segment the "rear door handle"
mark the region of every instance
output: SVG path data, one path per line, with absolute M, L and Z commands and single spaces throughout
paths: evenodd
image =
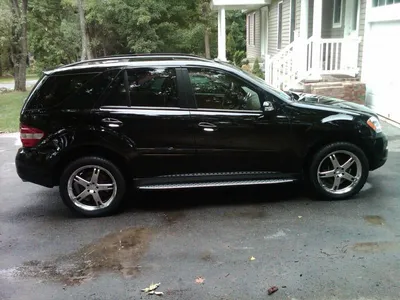
M 104 118 L 100 121 L 105 124 L 109 127 L 115 128 L 120 127 L 123 125 L 123 122 L 117 119 L 111 118 Z

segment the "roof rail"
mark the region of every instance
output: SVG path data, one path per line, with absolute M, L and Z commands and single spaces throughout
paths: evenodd
M 116 61 L 119 62 L 126 61 L 149 60 L 168 60 L 183 59 L 203 61 L 209 61 L 211 60 L 199 56 L 188 54 L 164 53 L 152 53 L 148 54 L 127 54 L 107 56 L 94 59 L 87 60 L 81 61 L 63 66 L 64 67 L 68 67 L 82 65 L 99 64 L 112 62 Z

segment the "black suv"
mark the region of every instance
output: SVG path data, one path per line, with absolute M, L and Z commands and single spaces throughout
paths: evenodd
M 383 134 L 377 115 L 366 107 L 337 99 L 277 90 L 257 77 L 226 63 L 188 55 L 136 55 L 108 57 L 71 64 L 45 73 L 31 92 L 22 109 L 20 119 L 20 131 L 23 147 L 19 149 L 16 158 L 17 171 L 21 179 L 48 187 L 59 186 L 62 199 L 67 206 L 87 216 L 99 216 L 114 213 L 120 205 L 128 188 L 132 186 L 139 189 L 173 189 L 285 183 L 304 179 L 321 198 L 342 199 L 355 195 L 363 187 L 370 171 L 382 166 L 387 158 L 387 137 Z

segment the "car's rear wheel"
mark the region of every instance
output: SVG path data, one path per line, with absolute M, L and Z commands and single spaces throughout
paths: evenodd
M 368 177 L 369 169 L 368 159 L 362 150 L 357 146 L 350 143 L 339 142 L 330 144 L 322 148 L 314 156 L 309 171 L 309 175 L 310 181 L 316 193 L 324 198 L 336 200 L 347 199 L 358 193 L 364 185 Z
M 126 182 L 124 177 L 120 170 L 111 161 L 98 157 L 83 157 L 73 162 L 67 166 L 62 175 L 60 181 L 60 192 L 63 202 L 70 208 L 85 216 L 94 217 L 106 216 L 116 212 L 120 206 L 126 191 Z

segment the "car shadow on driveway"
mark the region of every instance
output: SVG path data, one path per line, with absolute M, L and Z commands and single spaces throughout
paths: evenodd
M 303 185 L 299 183 L 288 183 L 277 185 L 243 186 L 233 187 L 208 188 L 173 190 L 142 191 L 134 190 L 129 191 L 120 211 L 125 217 L 132 213 L 163 212 L 200 208 L 224 206 L 242 206 L 267 203 L 296 203 L 310 201 Z M 12 222 L 34 219 L 44 221 L 57 222 L 63 220 L 84 219 L 86 218 L 70 210 L 63 204 L 59 194 L 58 188 L 48 189 L 44 188 L 30 194 L 22 207 L 15 206 L 12 210 L 7 213 L 7 218 Z

